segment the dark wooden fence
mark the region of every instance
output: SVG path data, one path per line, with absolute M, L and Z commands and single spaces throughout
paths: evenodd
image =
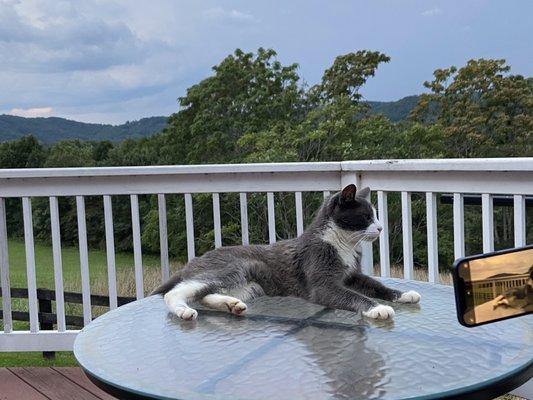
M 55 290 L 37 288 L 38 310 L 38 318 L 41 330 L 54 330 L 54 324 L 57 324 L 57 315 L 53 313 L 52 302 L 56 300 Z M 82 293 L 68 292 L 64 292 L 64 300 L 65 304 L 69 303 L 76 304 L 83 304 Z M 82 328 L 84 324 L 82 316 L 76 315 L 65 315 L 65 321 L 67 326 Z M 98 306 L 109 307 L 109 297 L 100 295 L 91 295 L 91 306 Z M 25 288 L 10 288 L 11 298 L 28 299 L 28 290 Z M 12 320 L 29 322 L 29 312 L 23 311 L 18 311 L 12 310 Z M 126 304 L 135 300 L 135 297 L 117 297 L 118 306 Z M 55 358 L 55 352 L 43 352 L 43 358 Z M 0 318 L 3 318 L 3 310 L 0 309 Z M 2 291 L 0 287 L 0 298 L 2 295 Z

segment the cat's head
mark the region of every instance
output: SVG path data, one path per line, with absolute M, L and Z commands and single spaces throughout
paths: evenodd
M 373 241 L 378 237 L 383 228 L 376 215 L 376 211 L 372 204 L 366 199 L 370 191 L 368 187 L 358 190 L 355 185 L 350 184 L 341 191 L 333 196 L 330 200 L 329 218 L 337 226 L 345 231 L 353 232 L 364 241 Z

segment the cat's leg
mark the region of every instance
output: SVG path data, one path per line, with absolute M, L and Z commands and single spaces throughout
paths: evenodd
M 332 308 L 348 310 L 348 311 L 361 312 L 365 317 L 376 319 L 391 319 L 394 315 L 394 310 L 390 306 L 379 304 L 365 295 L 342 286 L 334 286 L 332 287 L 323 287 L 319 289 L 314 289 L 311 295 L 311 301 Z
M 354 272 L 344 281 L 347 287 L 362 293 L 370 297 L 382 299 L 388 301 L 403 303 L 418 303 L 422 297 L 415 291 L 411 291 L 403 292 L 389 288 L 377 280 L 360 273 Z
M 186 280 L 179 283 L 170 290 L 164 295 L 164 300 L 169 310 L 180 318 L 186 320 L 192 320 L 197 318 L 198 314 L 196 310 L 188 306 L 187 302 L 194 299 L 204 290 L 209 286 L 206 283 L 194 280 Z
M 205 305 L 212 308 L 223 311 L 228 311 L 233 314 L 237 315 L 241 315 L 245 312 L 247 308 L 246 304 L 239 299 L 231 296 L 215 293 L 204 296 L 201 302 Z

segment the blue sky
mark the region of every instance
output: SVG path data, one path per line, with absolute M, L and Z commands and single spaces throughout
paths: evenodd
M 461 66 L 470 58 L 505 58 L 512 67 L 512 73 L 533 76 L 532 25 L 533 1 L 433 1 L 429 0 L 393 1 L 250 1 L 190 1 L 166 0 L 132 1 L 92 0 L 76 1 L 0 0 L 0 113 L 28 116 L 59 116 L 87 122 L 118 123 L 154 115 L 168 115 L 178 109 L 177 98 L 185 93 L 186 88 L 210 74 L 210 68 L 237 47 L 250 52 L 261 46 L 274 48 L 283 64 L 298 62 L 300 76 L 311 84 L 318 82 L 324 69 L 328 67 L 337 55 L 361 49 L 380 50 L 392 58 L 365 86 L 363 94 L 367 100 L 394 100 L 424 91 L 422 83 L 431 78 L 434 69 L 454 65 Z

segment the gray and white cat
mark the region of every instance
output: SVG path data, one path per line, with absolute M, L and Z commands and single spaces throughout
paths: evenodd
M 190 302 L 199 301 L 206 306 L 240 315 L 247 309 L 245 302 L 262 295 L 273 296 L 295 296 L 327 307 L 360 312 L 367 317 L 377 319 L 388 319 L 395 315 L 392 307 L 379 304 L 375 299 L 404 303 L 417 303 L 421 296 L 415 291 L 402 292 L 388 288 L 378 281 L 361 273 L 361 242 L 375 240 L 380 234 L 382 227 L 376 217 L 376 211 L 370 202 L 365 199 L 369 192 L 368 187 L 356 192 L 356 186 L 352 184 L 325 200 L 311 224 L 300 237 L 266 245 L 235 246 L 219 248 L 194 259 L 153 293 L 162 295 L 170 311 L 182 319 L 189 320 L 197 318 L 198 312 L 189 306 Z

